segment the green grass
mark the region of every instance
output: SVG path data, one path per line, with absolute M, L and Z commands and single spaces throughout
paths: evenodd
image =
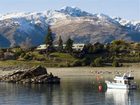
M 69 54 L 65 53 L 60 53 L 57 52 L 50 54 L 50 56 L 54 64 L 60 66 L 66 66 L 67 67 L 68 66 L 76 60 L 76 58 L 75 58 Z
M 64 60 L 71 61 L 75 60 L 75 58 L 69 54 L 65 53 L 60 53 L 56 52 L 51 54 L 50 55 L 50 56 L 58 59 Z
M 39 54 L 39 53 L 35 51 L 31 53 L 33 54 L 33 55 L 38 58 L 43 58 L 45 56 L 43 54 Z
M 76 60 L 76 58 L 75 58 L 69 54 L 65 53 L 57 53 L 59 52 L 55 53 L 51 53 L 49 57 L 47 57 L 44 55 L 40 54 L 37 52 L 33 52 L 31 53 L 35 56 L 33 57 L 40 58 L 44 58 L 45 60 L 45 61 L 29 60 L 10 60 L 0 61 L 0 66 L 6 66 L 4 67 L 11 66 L 25 66 L 30 67 L 40 65 L 48 67 L 63 67 L 61 66 L 65 67 L 69 66 L 72 62 Z

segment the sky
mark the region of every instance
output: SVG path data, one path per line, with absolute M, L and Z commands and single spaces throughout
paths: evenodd
M 66 6 L 75 6 L 83 10 L 94 14 L 97 13 L 102 13 L 111 16 L 119 17 L 131 20 L 140 20 L 140 0 L 1 0 L 0 3 L 0 14 L 4 14 L 14 12 L 38 12 L 52 9 L 53 10 L 58 10 L 63 7 Z

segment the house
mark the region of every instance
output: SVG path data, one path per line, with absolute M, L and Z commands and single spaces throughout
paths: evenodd
M 73 48 L 72 46 L 73 50 L 75 50 L 79 51 L 83 50 L 83 49 L 85 45 L 86 44 L 73 44 Z M 41 45 L 39 45 L 36 50 L 40 51 L 41 50 L 47 50 L 49 46 L 50 45 L 43 44 Z M 53 48 L 56 48 L 57 50 L 58 46 L 57 44 L 53 46 L 55 47 Z M 63 48 L 67 47 L 66 46 L 66 44 L 63 44 Z
M 40 45 L 35 49 L 38 50 L 46 50 L 47 49 L 49 45 L 43 44 L 41 45 Z
M 73 44 L 73 48 L 72 46 L 73 50 L 82 51 L 85 45 L 86 44 Z

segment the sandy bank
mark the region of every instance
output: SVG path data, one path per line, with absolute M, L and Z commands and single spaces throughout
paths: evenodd
M 124 72 L 131 72 L 136 78 L 140 78 L 140 71 L 139 67 L 135 66 L 131 67 L 122 67 L 118 68 L 110 67 L 95 67 L 97 68 L 89 67 L 78 67 L 62 68 L 47 68 L 47 72 L 49 73 L 51 72 L 55 75 L 59 76 L 60 77 L 65 77 L 78 76 L 76 77 L 81 76 L 88 76 L 103 75 L 111 75 L 113 76 L 119 73 L 120 74 L 122 75 Z M 14 72 L 12 71 L 22 70 L 26 70 L 28 69 L 23 69 L 24 68 L 20 69 L 6 70 L 2 70 L 1 68 L 0 73 L 0 75 L 4 75 L 10 73 Z

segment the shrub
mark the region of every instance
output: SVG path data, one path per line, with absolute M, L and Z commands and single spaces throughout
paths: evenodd
M 20 56 L 22 59 L 25 55 L 24 51 L 23 54 L 22 52 Z
M 15 48 L 14 50 L 13 48 L 15 56 L 18 57 L 23 53 L 25 52 L 20 48 Z
M 32 60 L 33 59 L 33 55 L 29 53 L 27 53 L 23 58 L 26 60 Z
M 70 63 L 67 62 L 65 67 L 71 67 Z
M 82 59 L 81 63 L 82 61 L 82 66 L 85 66 L 90 65 L 91 61 L 91 58 L 90 57 L 86 57 L 83 59 Z
M 65 65 L 63 64 L 59 64 L 58 67 L 65 67 Z
M 103 65 L 102 58 L 100 56 L 98 59 L 97 57 L 91 65 L 98 67 L 104 66 Z
M 119 67 L 120 66 L 118 61 L 113 61 L 112 64 L 113 67 Z
M 75 60 L 72 64 L 72 66 L 82 66 L 82 61 L 80 60 Z

